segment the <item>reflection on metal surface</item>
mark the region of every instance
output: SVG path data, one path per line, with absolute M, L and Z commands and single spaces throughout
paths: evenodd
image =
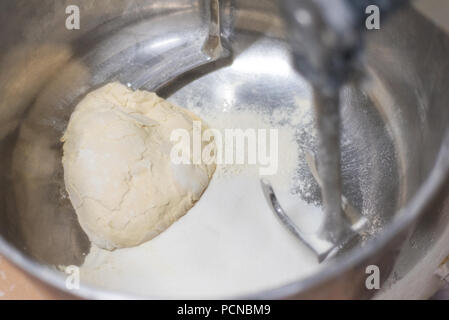
M 90 245 L 79 226 L 64 189 L 60 139 L 74 106 L 89 91 L 109 81 L 117 80 L 147 89 L 171 88 L 169 99 L 181 106 L 222 109 L 236 110 L 246 105 L 258 106 L 262 112 L 272 113 L 279 109 L 294 112 L 298 101 L 310 99 L 311 93 L 306 81 L 296 74 L 287 57 L 289 53 L 276 2 L 270 0 L 256 1 L 244 0 L 222 1 L 221 33 L 227 41 L 225 47 L 232 51 L 233 63 L 211 62 L 210 57 L 202 51 L 205 42 L 214 31 L 210 24 L 210 2 L 201 0 L 135 1 L 132 6 L 122 0 L 80 2 L 81 12 L 88 12 L 79 31 L 71 32 L 64 28 L 64 9 L 70 1 L 43 0 L 37 5 L 20 0 L 1 1 L 0 19 L 8 26 L 0 31 L 2 50 L 0 54 L 0 190 L 0 251 L 25 270 L 64 290 L 64 279 L 46 266 L 80 264 Z M 257 292 L 251 297 L 362 298 L 371 295 L 364 287 L 366 264 L 378 265 L 386 277 L 392 270 L 404 275 L 434 241 L 423 237 L 420 248 L 404 249 L 404 241 L 419 217 L 429 214 L 429 202 L 440 189 L 448 168 L 435 162 L 449 121 L 449 92 L 445 90 L 449 81 L 448 37 L 415 11 L 409 10 L 401 13 L 382 29 L 369 36 L 366 61 L 372 81 L 370 89 L 363 90 L 349 86 L 343 92 L 341 114 L 342 189 L 349 202 L 359 211 L 385 228 L 361 249 L 357 248 L 334 260 L 320 273 L 265 292 Z M 319 189 L 308 169 L 304 154 L 300 152 L 299 176 L 311 187 L 291 186 L 300 196 L 316 202 L 320 199 Z M 306 116 L 298 122 L 297 137 L 308 149 L 317 150 L 313 124 Z M 77 293 L 85 297 L 117 297 L 123 294 L 82 285 Z M 395 263 L 400 250 L 404 250 L 400 271 Z M 429 221 L 442 223 L 436 215 Z M 262 72 L 254 73 L 260 63 Z M 406 208 L 397 216 L 399 207 Z M 253 58 L 257 63 L 247 64 Z M 429 175 L 435 169 L 438 175 Z M 435 230 L 434 239 L 440 235 Z

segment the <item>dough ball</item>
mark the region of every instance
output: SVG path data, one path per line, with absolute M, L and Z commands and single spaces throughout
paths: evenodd
M 111 83 L 90 93 L 79 103 L 71 117 L 66 131 L 62 139 L 64 153 L 63 157 L 64 177 L 67 190 L 78 217 L 80 224 L 93 243 L 102 248 L 110 250 L 120 248 L 136 246 L 155 237 L 187 212 L 199 198 L 208 185 L 215 169 L 215 165 L 174 164 L 169 157 L 174 143 L 169 140 L 173 129 L 185 129 L 192 134 L 193 120 L 200 121 L 200 119 L 188 111 L 173 105 L 151 92 L 141 91 L 133 91 L 118 83 Z

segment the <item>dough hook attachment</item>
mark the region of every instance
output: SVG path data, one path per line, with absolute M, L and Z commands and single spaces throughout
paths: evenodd
M 350 227 L 349 232 L 346 232 L 346 237 L 337 244 L 317 234 L 306 233 L 298 227 L 286 213 L 280 204 L 270 183 L 265 179 L 261 179 L 261 184 L 263 192 L 270 206 L 283 225 L 297 238 L 316 254 L 319 263 L 335 255 L 341 247 L 355 239 L 368 225 L 368 219 L 363 216 L 357 209 L 353 207 L 344 195 L 341 195 L 341 209 L 344 214 L 345 219 L 350 223 Z M 316 160 L 313 152 L 309 150 L 305 150 L 306 157 L 306 161 L 313 176 L 320 187 L 322 186 L 322 182 L 319 177 L 316 165 Z
M 331 256 L 357 238 L 369 222 L 355 209 L 341 193 L 340 154 L 340 118 L 339 114 L 340 100 L 340 90 L 346 82 L 358 79 L 363 73 L 363 68 L 359 58 L 361 52 L 365 19 L 365 10 L 368 5 L 377 5 L 383 16 L 392 12 L 409 1 L 405 0 L 337 0 L 333 1 L 321 0 L 282 0 L 281 9 L 286 25 L 295 68 L 309 81 L 313 88 L 314 104 L 318 135 L 318 143 L 317 166 L 314 154 L 306 150 L 306 158 L 311 172 L 321 188 L 324 208 L 324 219 L 320 231 L 315 235 L 306 234 L 297 227 L 283 210 L 270 183 L 262 178 L 261 182 L 262 188 L 269 205 L 285 227 L 316 254 L 320 262 Z

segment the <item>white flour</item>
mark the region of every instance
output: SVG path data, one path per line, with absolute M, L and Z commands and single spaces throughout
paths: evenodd
M 156 238 L 138 247 L 118 250 L 111 252 L 92 247 L 81 269 L 81 281 L 105 288 L 146 296 L 174 298 L 209 298 L 249 294 L 260 290 L 273 288 L 308 275 L 317 269 L 318 265 L 314 256 L 281 225 L 269 207 L 261 190 L 257 166 L 219 166 L 209 186 L 198 203 L 182 218 Z M 279 173 L 269 178 L 284 208 L 301 227 L 311 233 L 317 229 L 321 216 L 321 210 L 306 203 L 289 192 L 297 165 L 298 157 L 293 127 L 287 124 L 273 127 L 273 123 L 282 123 L 287 115 L 276 113 L 272 118 L 250 110 L 209 115 L 199 110 L 192 110 L 202 117 L 214 128 L 266 128 L 275 127 L 279 129 Z

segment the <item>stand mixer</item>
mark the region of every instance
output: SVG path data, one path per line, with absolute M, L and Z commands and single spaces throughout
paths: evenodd
M 433 285 L 419 293 L 424 297 L 442 283 L 432 275 L 448 253 L 440 245 L 446 236 L 449 217 L 447 206 L 447 180 L 449 176 L 449 137 L 447 133 L 449 93 L 445 89 L 449 80 L 449 37 L 442 29 L 412 7 L 399 8 L 407 1 L 368 1 L 381 9 L 381 30 L 363 32 L 365 1 L 274 1 L 228 0 L 118 1 L 5 1 L 1 3 L 0 18 L 7 25 L 0 32 L 3 50 L 0 54 L 0 150 L 0 253 L 36 278 L 66 292 L 65 277 L 50 266 L 82 264 L 90 244 L 78 224 L 73 208 L 64 194 L 59 140 L 76 103 L 88 92 L 107 82 L 116 80 L 136 88 L 150 89 L 180 105 L 194 97 L 201 97 L 193 104 L 215 108 L 226 102 L 230 108 L 252 103 L 267 111 L 295 107 L 295 100 L 315 100 L 317 139 L 309 139 L 316 123 L 300 123 L 297 138 L 307 142 L 300 154 L 300 176 L 312 186 L 306 190 L 297 189 L 299 196 L 311 201 L 322 199 L 328 219 L 317 236 L 325 248 L 309 243 L 321 260 L 360 230 L 370 227 L 361 223 L 360 229 L 345 217 L 349 206 L 359 219 L 361 215 L 380 229 L 370 234 L 362 246 L 357 235 L 351 245 L 342 247 L 335 259 L 327 259 L 315 275 L 239 298 L 369 298 L 379 292 L 365 287 L 367 266 L 379 266 L 382 286 L 386 293 L 403 279 L 411 277 L 417 282 L 416 267 L 426 265 L 418 274 Z M 83 282 L 79 291 L 69 293 L 88 298 L 134 297 L 127 293 L 100 288 Z M 64 29 L 65 6 L 79 5 L 82 16 L 81 30 L 73 31 Z M 264 188 L 271 203 L 276 199 L 268 184 Z M 365 75 L 368 80 L 366 88 L 357 84 Z M 398 290 L 397 296 L 413 290 Z

